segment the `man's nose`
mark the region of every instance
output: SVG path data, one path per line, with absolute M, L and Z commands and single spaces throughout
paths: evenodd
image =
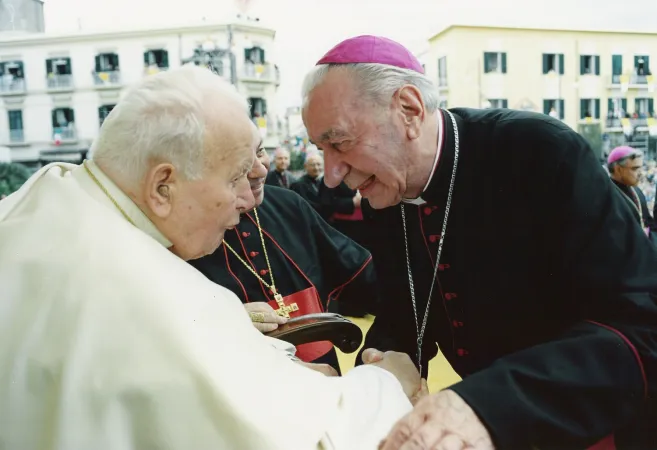
M 333 151 L 327 149 L 324 153 L 324 182 L 327 187 L 331 188 L 335 188 L 343 181 L 345 176 L 349 172 L 349 168 L 347 164 L 340 160 L 339 156 Z
M 245 176 L 238 184 L 236 204 L 236 208 L 241 211 L 247 211 L 255 207 L 255 199 L 248 180 Z

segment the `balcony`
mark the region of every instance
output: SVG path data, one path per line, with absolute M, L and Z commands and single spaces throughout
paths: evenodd
M 77 133 L 75 128 L 71 127 L 53 127 L 53 140 L 55 143 L 60 142 L 73 142 L 77 140 Z
M 48 90 L 58 91 L 62 91 L 71 90 L 73 87 L 73 78 L 71 74 L 54 74 L 46 77 L 47 81 L 47 86 Z
M 654 86 L 654 79 L 653 75 L 642 75 L 632 74 L 630 75 L 612 75 L 611 77 L 610 84 L 612 88 L 623 88 L 624 86 L 632 88 L 649 88 Z
M 97 88 L 117 88 L 121 86 L 121 71 L 106 71 L 104 72 L 93 72 L 94 83 Z
M 10 143 L 23 143 L 24 141 L 24 130 L 20 129 L 12 129 L 9 134 L 10 138 Z
M 262 64 L 255 64 L 247 62 L 242 70 L 240 78 L 245 81 L 251 82 L 274 83 L 279 82 L 278 77 L 278 72 L 273 64 L 268 63 Z
M 607 118 L 605 124 L 606 128 L 622 128 L 622 119 L 618 118 Z
M 26 90 L 26 84 L 24 78 L 12 77 L 8 77 L 0 77 L 0 95 L 18 95 L 25 94 Z

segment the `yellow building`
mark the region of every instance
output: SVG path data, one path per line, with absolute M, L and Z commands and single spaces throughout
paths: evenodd
M 657 33 L 608 32 L 553 29 L 533 29 L 452 25 L 431 38 L 425 65 L 427 75 L 438 84 L 443 107 L 505 107 L 535 111 L 558 116 L 573 129 L 580 130 L 582 124 L 600 124 L 600 132 L 609 132 L 613 142 L 622 139 L 624 130 L 634 129 L 639 135 L 656 134 L 654 100 L 657 96 L 650 63 L 657 69 Z

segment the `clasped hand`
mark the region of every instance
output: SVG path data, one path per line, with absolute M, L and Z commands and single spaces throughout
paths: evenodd
M 384 353 L 374 349 L 368 349 L 363 352 L 363 363 L 373 364 L 388 370 L 398 378 L 405 392 L 413 404 L 415 408 L 399 421 L 380 445 L 378 450 L 495 450 L 488 431 L 468 404 L 454 391 L 445 390 L 429 396 L 425 379 L 419 380 L 420 376 L 408 355 L 395 352 Z M 408 364 L 412 366 L 414 373 L 409 369 Z

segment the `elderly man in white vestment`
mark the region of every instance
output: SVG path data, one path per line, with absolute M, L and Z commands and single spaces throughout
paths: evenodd
M 238 223 L 240 210 L 253 208 L 253 199 L 246 175 L 254 162 L 258 133 L 248 116 L 248 105 L 228 83 L 204 68 L 184 67 L 147 78 L 128 92 L 107 118 L 93 147 L 93 160 L 79 166 L 57 162 L 41 169 L 18 191 L 0 202 L 0 448 L 9 450 L 236 449 L 374 449 L 396 421 L 407 412 L 420 379 L 409 358 L 389 352 L 382 362 L 354 369 L 344 377 L 327 377 L 290 360 L 287 344 L 265 337 L 255 329 L 237 296 L 216 285 L 183 261 L 215 252 L 225 231 Z

